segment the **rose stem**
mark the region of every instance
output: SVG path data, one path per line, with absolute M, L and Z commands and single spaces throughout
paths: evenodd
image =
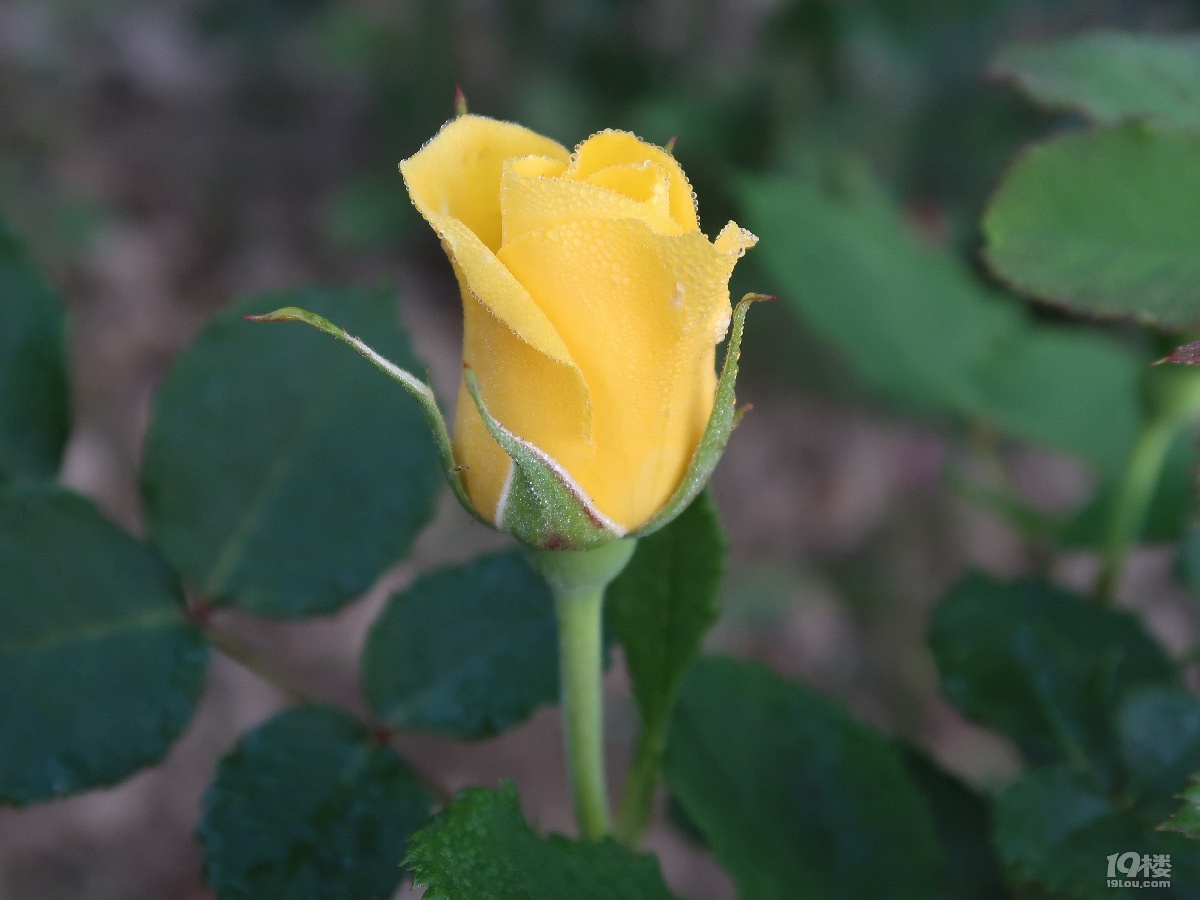
M 579 832 L 585 840 L 598 840 L 610 832 L 604 761 L 602 688 L 602 617 L 604 590 L 623 568 L 634 550 L 635 540 L 617 540 L 592 550 L 533 550 L 529 556 L 548 583 L 555 601 L 560 647 L 560 687 L 564 725 L 564 745 Z

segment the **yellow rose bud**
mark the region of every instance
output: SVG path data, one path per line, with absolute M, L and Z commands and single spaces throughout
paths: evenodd
M 736 261 L 757 238 L 730 222 L 712 242 L 700 232 L 691 186 L 672 155 L 625 132 L 605 131 L 586 140 L 571 154 L 558 144 L 517 125 L 462 114 L 400 167 L 414 204 L 439 235 L 457 274 L 464 305 L 464 374 L 455 418 L 454 452 L 468 496 L 483 518 L 501 525 L 514 473 L 514 460 L 493 435 L 503 432 L 533 449 L 612 534 L 629 534 L 653 519 L 677 493 L 710 423 L 716 390 L 715 347 L 726 335 L 732 313 L 727 284 Z M 480 403 L 495 422 L 490 431 L 468 390 L 476 376 Z

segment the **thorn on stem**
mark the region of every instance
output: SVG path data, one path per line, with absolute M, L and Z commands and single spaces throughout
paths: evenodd
M 198 598 L 189 603 L 186 610 L 187 617 L 195 624 L 201 627 L 205 627 L 210 620 L 214 612 L 214 606 L 206 599 L 202 598 Z
M 390 742 L 395 733 L 393 729 L 385 725 L 373 725 L 370 730 L 371 737 L 374 742 L 381 746 L 387 746 Z

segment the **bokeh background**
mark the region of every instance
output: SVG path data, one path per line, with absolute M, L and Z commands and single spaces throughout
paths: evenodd
M 657 144 L 678 137 L 676 152 L 698 193 L 703 230 L 712 235 L 731 217 L 777 244 L 795 236 L 761 227 L 741 207 L 742 186 L 759 174 L 804 172 L 844 159 L 875 172 L 922 239 L 977 269 L 979 209 L 1023 143 L 1073 122 L 1041 111 L 987 73 L 988 60 L 1004 42 L 1064 36 L 1099 27 L 1175 32 L 1200 28 L 1200 2 L 1174 0 L 129 0 L 0 0 L 0 205 L 70 306 L 74 425 L 62 478 L 97 499 L 110 516 L 138 532 L 137 470 L 151 394 L 173 358 L 216 309 L 243 295 L 316 282 L 396 285 L 398 309 L 443 398 L 452 398 L 458 375 L 458 294 L 436 240 L 409 204 L 396 168 L 451 115 L 456 84 L 476 112 L 519 121 L 570 146 L 603 127 L 626 128 Z M 804 314 L 751 251 L 738 267 L 732 293 L 757 290 L 782 296 L 751 311 L 739 397 L 755 406 L 737 431 L 713 486 L 732 545 L 723 619 L 709 641 L 713 649 L 758 659 L 846 701 L 858 715 L 922 748 L 974 785 L 994 786 L 1013 776 L 1017 757 L 1003 740 L 967 724 L 940 699 L 924 639 L 928 608 L 970 566 L 1009 576 L 1045 567 L 1049 551 L 972 497 L 997 485 L 1046 514 L 1068 514 L 1090 494 L 1096 475 L 1070 458 L 1005 438 L 986 423 L 907 405 L 861 381 L 847 354 L 812 332 Z M 116 788 L 22 810 L 0 810 L 0 896 L 8 900 L 144 900 L 208 898 L 192 833 L 216 759 L 287 698 L 229 660 L 216 659 L 198 717 L 163 765 Z M 317 695 L 359 708 L 354 655 L 384 596 L 422 569 L 502 543 L 447 501 L 411 561 L 389 573 L 364 601 L 327 620 L 285 625 L 224 614 L 279 666 Z M 470 745 L 407 736 L 401 749 L 450 788 L 515 778 L 531 822 L 544 829 L 571 829 L 555 710 L 545 710 L 505 737 Z M 1176 654 L 1188 651 L 1200 630 L 1196 604 L 1174 584 L 1169 554 L 1148 548 L 1135 556 L 1119 595 Z M 689 898 L 733 898 L 733 886 L 704 855 L 660 822 L 649 839 L 674 890 Z M 637 725 L 618 667 L 610 676 L 610 745 L 618 777 Z M 1086 585 L 1096 565 L 1085 551 L 1052 557 L 1059 580 Z

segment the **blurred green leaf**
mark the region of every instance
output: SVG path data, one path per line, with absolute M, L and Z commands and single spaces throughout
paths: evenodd
M 635 854 L 609 839 L 599 842 L 572 841 L 560 835 L 538 838 L 523 818 L 515 788 L 508 783 L 499 790 L 466 789 L 427 826 L 413 836 L 407 860 L 416 886 L 426 887 L 425 900 L 565 900 L 668 900 L 673 896 L 664 883 L 656 860 L 652 856 Z
M 937 836 L 946 864 L 940 889 L 934 896 L 950 900 L 997 900 L 1007 896 L 1000 863 L 992 841 L 993 818 L 988 801 L 981 795 L 941 769 L 920 753 L 906 748 L 904 760 L 908 774 L 925 799 L 934 821 Z
M 64 348 L 65 315 L 61 303 L 4 220 L 0 218 L 0 483 L 53 476 L 57 472 L 69 427 L 68 386 Z
M 640 539 L 631 561 L 607 590 L 605 598 L 606 618 L 624 649 L 626 664 L 641 720 L 636 750 L 623 792 L 617 823 L 617 834 L 624 843 L 635 845 L 650 820 L 671 710 L 687 672 L 700 653 L 704 636 L 719 616 L 718 594 L 728 547 L 712 497 L 706 490 L 676 519 L 660 531 Z
M 1173 799 L 1185 788 L 1189 774 L 1200 769 L 1200 699 L 1182 688 L 1153 688 L 1131 694 L 1120 710 L 1118 721 L 1120 750 L 1128 775 L 1126 790 L 1133 798 L 1144 816 L 1160 822 L 1174 807 Z
M 156 553 L 104 518 L 89 500 L 66 489 L 46 484 L 0 489 L 0 722 L 4 722 L 0 768 L 0 802 L 18 805 L 112 784 L 161 759 L 190 720 L 202 688 L 208 651 L 200 631 L 185 618 L 182 592 L 175 575 Z
M 517 550 L 484 557 L 421 577 L 409 589 L 393 596 L 369 632 L 362 659 L 362 687 L 374 713 L 393 728 L 425 730 L 458 738 L 480 738 L 496 734 L 524 720 L 539 705 L 555 702 L 558 696 L 557 629 L 554 608 L 548 587 Z
M 986 258 L 994 271 L 1020 291 L 1086 314 L 1123 315 L 1166 328 L 1186 328 L 1200 323 L 1200 136 L 1135 124 L 1058 136 L 1025 152 L 1008 172 L 985 214 Z
M 1096 602 L 1038 581 L 1003 582 L 973 573 L 949 591 L 932 615 L 930 645 L 939 671 L 942 694 L 965 715 L 1009 735 L 1034 762 L 1065 760 L 1111 784 L 1117 773 L 1115 716 L 1119 703 L 1136 687 L 1173 686 L 1177 681 L 1171 663 L 1133 615 L 1101 607 Z
M 1188 786 L 1181 795 L 1182 804 L 1167 821 L 1160 826 L 1160 830 L 1178 832 L 1196 840 L 1200 840 L 1200 771 L 1191 777 Z
M 421 220 L 409 201 L 401 179 L 392 165 L 381 172 L 372 171 L 343 183 L 328 199 L 323 212 L 322 229 L 327 239 L 337 248 L 362 251 L 381 250 L 402 244 L 418 231 Z
M 1145 894 L 1140 888 L 1106 888 L 1107 857 L 1114 853 L 1167 854 L 1171 859 L 1172 897 L 1196 898 L 1200 877 L 1200 856 L 1183 836 L 1153 831 L 1152 824 L 1116 809 L 1082 772 L 1068 766 L 1060 765 L 1033 769 L 999 795 L 996 805 L 996 843 L 1008 867 L 1019 880 L 1076 897 L 1134 898 Z
M 718 590 L 723 572 L 727 545 L 713 501 L 705 491 L 669 526 L 641 540 L 628 566 L 607 589 L 605 602 L 607 618 L 623 648 L 634 694 L 646 731 L 662 731 L 685 675 L 700 652 L 703 637 L 719 615 Z
M 942 868 L 933 822 L 897 751 L 875 731 L 853 719 L 843 707 L 757 665 L 708 657 L 697 663 L 685 684 L 671 722 L 664 774 L 671 790 L 735 882 L 743 900 L 862 897 L 927 898 L 933 894 Z
M 1010 44 L 999 51 L 990 68 L 993 74 L 1014 80 L 1018 87 L 1041 104 L 1051 107 L 1078 110 L 1100 123 L 1113 124 L 1124 119 L 1149 118 L 1183 128 L 1200 129 L 1200 40 L 1193 36 L 1142 34 L 1101 31 L 1052 42 Z
M 359 900 L 385 900 L 394 894 L 402 874 L 401 861 L 411 834 L 428 820 L 434 800 L 403 759 L 374 740 L 363 727 L 331 707 L 306 707 L 284 711 L 245 735 L 220 764 L 215 779 L 205 794 L 197 836 L 205 847 L 204 877 L 223 900 L 260 900 L 267 897 L 309 900 L 343 897 Z
M 1101 336 L 1059 326 L 1037 325 L 1012 299 L 985 288 L 963 262 L 919 239 L 866 174 L 856 169 L 841 172 L 824 185 L 805 179 L 762 179 L 745 182 L 743 196 L 751 229 L 769 237 L 754 251 L 805 324 L 845 353 L 862 379 L 891 395 L 929 411 L 987 420 L 1006 432 L 1074 454 L 1108 472 L 1117 469 L 1128 455 L 1139 420 L 1136 387 L 1137 363 L 1128 352 Z
M 334 318 L 402 367 L 421 371 L 397 325 L 391 292 L 311 288 L 246 299 L 219 315 L 174 364 L 158 394 L 146 443 L 143 483 L 149 526 L 161 549 L 209 600 L 263 615 L 290 618 L 331 612 L 363 593 L 388 565 L 402 559 L 430 515 L 443 479 L 420 408 L 387 377 L 310 329 L 243 322 L 239 316 L 296 304 Z

